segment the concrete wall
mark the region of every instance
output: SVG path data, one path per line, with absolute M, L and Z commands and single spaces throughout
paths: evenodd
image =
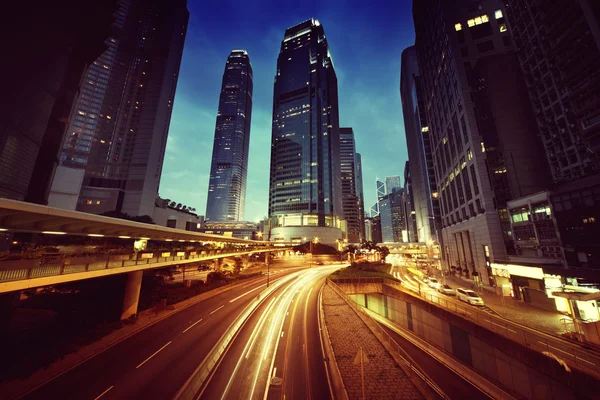
M 356 294 L 350 296 L 358 303 L 408 329 L 473 368 L 484 376 L 497 382 L 508 389 L 528 399 L 561 400 L 574 400 L 599 398 L 600 382 L 592 377 L 577 370 L 568 373 L 553 360 L 546 356 L 440 308 L 402 292 L 383 286 L 385 295 L 380 293 Z M 349 285 L 341 284 L 342 289 L 351 293 L 359 293 L 360 289 L 359 284 Z M 371 291 L 370 286 L 366 285 L 362 292 Z

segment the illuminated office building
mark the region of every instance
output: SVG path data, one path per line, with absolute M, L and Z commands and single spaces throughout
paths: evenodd
M 270 240 L 275 241 L 303 240 L 318 237 L 321 242 L 335 244 L 336 240 L 341 239 L 345 224 L 341 218 L 343 214 L 340 163 L 340 149 L 337 80 L 329 48 L 323 27 L 317 20 L 311 19 L 286 30 L 278 58 L 274 89 L 269 202 L 269 216 L 271 220 Z
M 233 50 L 227 60 L 223 77 L 216 125 L 208 192 L 207 206 L 205 218 L 210 221 L 242 221 L 244 216 L 246 184 L 251 120 L 253 79 L 249 56 L 245 50 Z

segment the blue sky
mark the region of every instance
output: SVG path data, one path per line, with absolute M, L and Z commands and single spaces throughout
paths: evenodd
M 285 29 L 310 18 L 317 18 L 324 27 L 338 78 L 340 125 L 354 128 L 358 153 L 362 154 L 366 210 L 376 199 L 375 178 L 402 174 L 407 155 L 399 89 L 401 51 L 415 42 L 410 0 L 399 0 L 387 2 L 347 0 L 329 1 L 276 1 L 268 0 L 246 1 L 188 0 L 190 18 L 170 127 L 159 195 L 196 208 L 199 215 L 205 213 L 210 164 L 221 81 L 226 59 L 232 49 L 248 50 L 254 73 L 254 87 L 245 214 L 245 220 L 254 221 L 267 215 L 273 86 L 277 57 Z

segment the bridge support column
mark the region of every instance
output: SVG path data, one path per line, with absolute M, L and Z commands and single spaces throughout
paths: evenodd
M 215 270 L 217 271 L 221 271 L 223 262 L 223 259 L 218 258 L 220 259 L 214 259 L 215 265 Z
M 142 282 L 143 272 L 142 270 L 128 273 L 126 285 L 124 295 L 122 311 L 120 320 L 124 320 L 129 318 L 133 315 L 137 314 L 140 291 Z
M 0 338 L 8 331 L 9 324 L 13 313 L 18 304 L 20 296 L 20 290 L 15 292 L 11 292 L 0 294 Z
M 270 252 L 266 252 L 264 253 L 265 257 L 265 265 L 268 266 L 269 266 L 270 262 Z
M 242 255 L 241 258 L 244 270 L 248 268 L 250 256 L 248 255 Z

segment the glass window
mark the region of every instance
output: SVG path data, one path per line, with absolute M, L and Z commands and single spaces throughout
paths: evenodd
M 462 30 L 462 26 L 461 23 L 456 23 L 455 25 L 455 29 L 456 31 L 460 31 Z
M 496 10 L 495 13 L 495 19 L 499 19 L 503 17 L 503 14 L 501 10 Z

